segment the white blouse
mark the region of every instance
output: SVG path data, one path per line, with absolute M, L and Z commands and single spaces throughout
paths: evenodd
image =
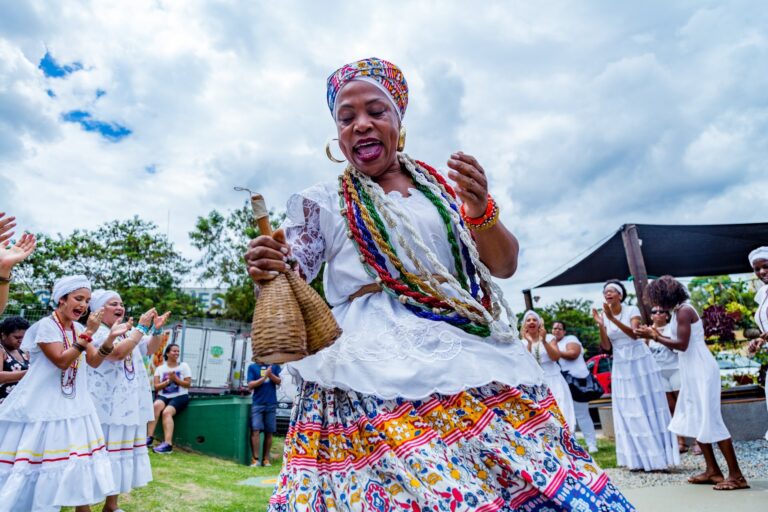
M 310 280 L 317 276 L 324 262 L 324 293 L 343 331 L 342 336 L 331 346 L 314 355 L 288 365 L 305 379 L 326 386 L 353 390 L 387 399 L 395 398 L 418 399 L 435 392 L 450 394 L 495 381 L 513 386 L 521 384 L 535 385 L 543 382 L 541 369 L 520 343 L 506 343 L 469 334 L 447 323 L 419 318 L 405 308 L 396 298 L 385 292 L 371 293 L 350 302 L 349 297 L 365 285 L 375 282 L 365 269 L 354 244 L 347 236 L 346 224 L 340 213 L 341 205 L 336 183 L 323 183 L 290 197 L 287 208 L 286 237 L 305 277 Z M 412 188 L 408 197 L 390 191 L 388 198 L 410 213 L 409 217 L 425 244 L 451 272 L 455 272 L 451 251 L 443 223 L 434 205 L 421 193 Z M 391 241 L 405 268 L 412 272 L 417 270 L 394 236 Z M 406 241 L 414 250 L 422 265 L 431 271 L 435 270 L 406 232 Z

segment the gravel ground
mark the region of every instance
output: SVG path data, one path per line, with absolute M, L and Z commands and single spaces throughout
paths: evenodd
M 631 472 L 622 468 L 610 468 L 605 470 L 614 484 L 621 489 L 625 489 L 671 485 L 689 485 L 686 481 L 688 477 L 702 472 L 704 468 L 704 462 L 703 457 L 694 455 L 690 452 L 681 455 L 681 464 L 672 469 L 667 473 L 659 473 Z M 740 467 L 747 480 L 754 479 L 765 479 L 768 474 L 768 441 L 762 440 L 734 442 Z M 719 450 L 715 449 L 718 463 L 725 474 L 727 470 L 727 466 Z

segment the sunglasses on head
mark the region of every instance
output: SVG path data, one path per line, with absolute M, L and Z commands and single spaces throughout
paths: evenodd
M 651 309 L 651 314 L 667 314 L 667 312 L 666 310 L 658 309 L 653 309 L 652 311 Z

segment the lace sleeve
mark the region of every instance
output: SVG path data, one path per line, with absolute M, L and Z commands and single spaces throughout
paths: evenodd
M 325 259 L 325 241 L 321 227 L 320 219 L 321 211 L 320 206 L 315 202 L 305 197 L 295 196 L 289 202 L 288 217 L 284 226 L 286 235 L 286 240 L 291 247 L 292 254 L 298 261 L 302 274 L 308 282 L 313 280 L 318 274 Z

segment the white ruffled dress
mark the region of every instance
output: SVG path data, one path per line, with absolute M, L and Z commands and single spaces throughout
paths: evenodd
M 63 395 L 61 386 L 62 372 L 42 352 L 37 343 L 63 342 L 62 334 L 52 317 L 45 317 L 27 330 L 21 348 L 29 351 L 31 358 L 30 367 L 25 376 L 0 406 L 0 511 L 58 511 L 60 507 L 93 504 L 116 492 L 116 488 L 105 447 L 104 438 L 98 417 L 88 389 L 85 355 L 81 354 L 75 381 L 74 395 L 70 397 Z M 77 334 L 83 331 L 83 326 L 75 324 Z
M 679 463 L 679 452 L 677 443 L 673 435 L 667 428 L 671 418 L 659 367 L 646 344 L 641 339 L 635 340 L 628 336 L 613 323 L 604 317 L 607 333 L 613 346 L 612 390 L 612 401 L 617 460 L 618 465 L 647 471 L 662 470 Z M 617 317 L 624 325 L 631 326 L 631 318 L 640 317 L 640 312 L 636 306 L 623 305 L 621 312 Z
M 446 323 L 419 318 L 405 308 L 395 297 L 383 292 L 369 294 L 352 301 L 348 298 L 365 285 L 374 283 L 374 278 L 367 273 L 352 242 L 348 237 L 344 220 L 339 212 L 341 208 L 336 184 L 318 184 L 294 196 L 288 202 L 286 229 L 287 238 L 307 280 L 312 280 L 319 272 L 323 262 L 327 262 L 324 275 L 325 295 L 344 334 L 330 347 L 290 365 L 303 379 L 330 388 L 352 390 L 386 399 L 421 399 L 433 393 L 453 394 L 494 381 L 512 386 L 544 383 L 542 371 L 520 342 L 504 343 L 491 338 L 481 339 Z M 414 226 L 431 251 L 454 273 L 453 259 L 443 223 L 434 205 L 420 192 L 412 188 L 407 198 L 394 191 L 387 196 L 413 214 Z M 398 254 L 409 271 L 415 272 L 416 268 L 397 241 L 393 240 Z M 411 244 L 422 264 L 432 272 L 436 272 L 419 248 Z
M 143 360 L 150 337 L 146 335 L 133 350 L 130 359 L 119 361 L 106 360 L 97 368 L 88 367 L 90 392 L 105 436 L 107 449 L 114 479 L 121 494 L 137 487 L 142 487 L 152 480 L 152 472 L 146 443 L 147 435 L 147 423 L 153 419 L 153 406 L 149 380 Z M 94 347 L 99 347 L 108 337 L 110 330 L 103 324 L 93 336 Z

